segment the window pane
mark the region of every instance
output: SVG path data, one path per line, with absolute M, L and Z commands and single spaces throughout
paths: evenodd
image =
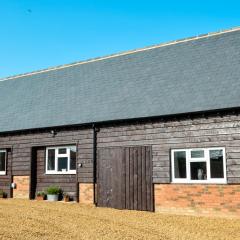
M 49 149 L 48 152 L 48 159 L 47 170 L 55 170 L 55 149 Z
M 205 180 L 207 179 L 206 162 L 191 162 L 190 164 L 191 176 L 191 180 Z
M 5 171 L 6 169 L 5 170 L 6 165 L 5 167 L 5 161 L 6 157 L 5 152 L 0 152 L 0 171 Z
M 184 151 L 180 151 L 178 152 L 174 152 L 174 172 L 175 178 L 186 178 L 186 152 Z
M 66 157 L 59 157 L 58 160 L 58 171 L 67 171 L 68 170 L 67 165 L 68 167 L 68 158 Z
M 70 151 L 70 170 L 76 170 L 76 149 L 71 148 Z
M 66 154 L 67 150 L 66 148 L 59 148 L 58 150 L 58 154 Z
M 191 152 L 191 158 L 204 158 L 204 150 L 194 150 L 192 151 Z
M 224 178 L 224 174 L 223 159 L 223 151 L 221 150 L 210 150 L 210 166 L 211 178 Z

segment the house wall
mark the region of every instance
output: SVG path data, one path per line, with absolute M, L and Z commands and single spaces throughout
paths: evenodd
M 22 133 L 0 136 L 0 149 L 8 148 L 13 150 L 8 155 L 8 167 L 6 176 L 0 176 L 0 188 L 7 192 L 9 197 L 11 195 L 10 188 L 11 179 L 15 176 L 30 176 L 31 168 L 32 148 L 44 147 L 49 146 L 54 146 L 70 144 L 77 144 L 77 167 L 81 162 L 82 166 L 77 168 L 77 182 L 88 183 L 93 181 L 93 147 L 93 133 L 92 129 L 74 128 L 72 129 L 68 129 L 58 130 L 56 135 L 53 137 L 49 130 L 48 131 L 44 130 L 43 132 Z M 38 163 L 39 170 L 41 173 L 41 178 L 39 174 L 38 181 L 37 190 L 41 190 L 48 185 L 59 183 L 67 190 L 74 192 L 73 189 L 73 177 L 66 180 L 71 182 L 66 187 L 61 176 L 44 175 L 43 170 L 43 163 Z M 38 154 L 42 161 L 44 160 L 43 151 L 40 151 Z M 74 175 L 74 182 L 76 187 L 76 179 Z M 35 157 L 34 161 L 37 161 Z
M 151 145 L 153 166 L 152 172 L 153 176 L 153 182 L 158 187 L 154 189 L 161 189 L 161 186 L 165 186 L 165 192 L 169 191 L 167 186 L 173 187 L 177 184 L 171 184 L 170 167 L 170 150 L 173 148 L 215 147 L 226 147 L 227 177 L 228 186 L 235 184 L 240 184 L 240 117 L 236 114 L 227 114 L 223 116 L 215 115 L 206 117 L 202 117 L 179 119 L 164 121 L 163 120 L 141 123 L 116 124 L 101 126 L 100 130 L 97 134 L 97 144 L 98 148 L 126 146 L 136 146 Z M 26 133 L 4 136 L 0 136 L 0 148 L 8 148 L 13 150 L 8 155 L 8 176 L 0 176 L 0 188 L 7 188 L 11 182 L 12 176 L 29 176 L 31 167 L 31 151 L 32 147 L 37 147 L 57 145 L 74 144 L 78 144 L 78 149 L 77 164 L 82 163 L 82 167 L 77 167 L 77 179 L 78 183 L 93 183 L 93 129 L 74 128 L 57 131 L 57 135 L 54 137 L 47 131 L 35 133 Z M 57 177 L 51 180 L 46 175 L 41 181 L 48 184 L 61 181 Z M 178 199 L 180 195 L 184 198 L 189 197 L 189 191 L 175 193 Z M 240 199 L 236 198 L 234 204 L 234 208 L 240 209 Z M 227 193 L 221 197 L 221 203 L 225 201 L 229 201 L 229 197 Z M 156 209 L 164 206 L 163 202 L 159 205 L 160 197 L 155 202 Z M 73 183 L 73 179 L 68 179 L 69 183 L 69 189 L 74 189 Z M 86 191 L 86 198 L 91 199 L 92 191 Z M 157 196 L 162 195 L 160 190 L 154 194 Z M 201 190 L 195 188 L 196 193 L 201 194 Z M 43 152 L 40 152 L 41 157 L 43 160 Z M 214 188 L 210 188 L 210 191 L 215 192 Z M 83 192 L 81 198 L 85 199 Z M 81 186 L 85 186 L 80 184 L 80 193 L 81 191 Z M 10 189 L 5 190 L 10 193 Z M 42 190 L 40 186 L 38 189 Z
M 122 146 L 152 145 L 153 176 L 153 180 L 155 192 L 155 210 L 159 212 L 163 210 L 178 213 L 195 213 L 200 214 L 200 209 L 203 214 L 215 213 L 213 214 L 235 214 L 240 216 L 240 200 L 239 196 L 240 170 L 240 116 L 236 115 L 230 115 L 220 116 L 217 115 L 209 117 L 200 117 L 192 119 L 182 119 L 141 124 L 133 124 L 118 126 L 103 127 L 98 134 L 98 148 Z M 170 153 L 171 149 L 180 148 L 193 148 L 195 147 L 225 147 L 226 151 L 227 179 L 228 185 L 210 185 L 172 184 L 170 170 Z
M 7 152 L 7 160 L 8 158 L 7 165 L 7 175 L 0 175 L 0 189 L 4 191 L 7 195 L 8 197 L 11 196 L 12 192 L 10 187 L 11 179 L 11 175 L 10 171 L 11 173 L 12 155 L 10 149 L 8 149 Z M 6 146 L 1 146 L 0 148 L 4 149 L 5 147 Z
M 170 168 L 170 150 L 175 148 L 214 147 L 226 147 L 227 173 L 227 180 L 229 184 L 234 183 L 240 183 L 240 116 L 236 115 L 217 116 L 201 117 L 190 119 L 182 119 L 141 124 L 128 124 L 128 125 L 104 127 L 100 129 L 97 139 L 98 148 L 121 146 L 127 146 L 152 145 L 153 170 L 153 183 L 171 183 Z

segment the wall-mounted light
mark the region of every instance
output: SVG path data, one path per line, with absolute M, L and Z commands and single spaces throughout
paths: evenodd
M 55 138 L 56 133 L 57 134 L 55 130 L 51 130 L 50 132 L 53 138 L 54 136 Z

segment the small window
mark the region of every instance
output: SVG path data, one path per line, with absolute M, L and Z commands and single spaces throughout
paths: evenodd
M 0 150 L 0 175 L 6 175 L 6 151 L 4 150 Z
M 186 170 L 187 172 L 186 165 L 186 152 L 184 151 L 178 151 L 174 152 L 174 166 L 175 178 L 186 178 Z
M 224 170 L 223 165 L 224 167 L 223 160 L 223 154 L 222 150 L 210 150 L 210 170 L 211 178 L 223 178 L 224 176 Z
M 226 171 L 225 148 L 207 148 L 205 149 L 188 149 L 172 150 L 172 181 L 178 183 L 226 183 Z
M 76 174 L 76 146 L 68 146 L 66 147 L 61 147 L 47 148 L 46 161 L 46 174 Z
M 76 169 L 76 148 L 70 148 L 70 170 L 72 170 Z
M 204 158 L 204 150 L 192 150 L 191 153 L 191 158 Z
M 48 160 L 47 165 L 47 170 L 55 170 L 55 149 L 49 149 L 48 152 L 48 157 L 47 162 Z
M 58 150 L 58 154 L 66 154 L 67 153 L 67 149 L 65 148 L 59 148 Z

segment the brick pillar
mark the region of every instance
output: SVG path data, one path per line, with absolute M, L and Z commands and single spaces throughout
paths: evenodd
M 14 176 L 13 178 L 13 182 L 16 183 L 16 189 L 13 189 L 13 198 L 18 198 L 29 199 L 29 184 L 30 184 L 29 180 L 29 176 Z
M 94 187 L 92 183 L 80 183 L 79 186 L 79 202 L 82 203 L 89 204 L 93 204 L 94 200 L 94 192 L 93 187 Z

